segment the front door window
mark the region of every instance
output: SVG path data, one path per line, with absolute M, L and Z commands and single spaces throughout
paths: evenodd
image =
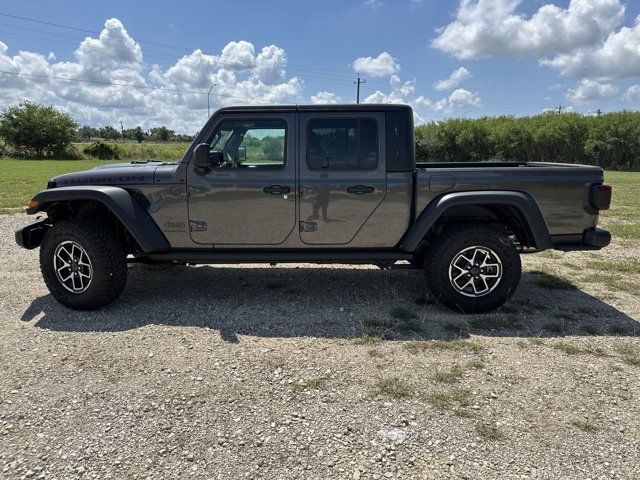
M 226 120 L 217 129 L 210 143 L 213 155 L 221 156 L 221 161 L 215 163 L 217 168 L 281 168 L 285 165 L 286 159 L 285 147 L 286 143 L 286 122 L 282 120 Z

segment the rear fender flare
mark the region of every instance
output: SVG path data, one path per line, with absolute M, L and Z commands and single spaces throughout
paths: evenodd
M 129 192 L 122 188 L 111 186 L 72 186 L 45 190 L 37 194 L 31 202 L 32 207 L 26 209 L 29 215 L 48 210 L 55 204 L 64 202 L 88 200 L 96 201 L 103 205 L 118 219 L 144 252 L 148 253 L 168 250 L 170 245 L 163 233 L 141 204 L 135 200 Z
M 421 213 L 415 223 L 407 233 L 401 242 L 400 249 L 409 252 L 415 251 L 431 228 L 445 213 L 449 209 L 454 207 L 475 205 L 480 206 L 504 206 L 516 209 L 520 213 L 532 235 L 536 249 L 541 250 L 552 248 L 553 244 L 544 218 L 534 198 L 527 193 L 514 191 L 481 191 L 479 192 L 457 192 L 446 194 L 433 200 Z

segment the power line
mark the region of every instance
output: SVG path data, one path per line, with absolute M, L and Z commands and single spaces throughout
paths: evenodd
M 339 76 L 336 74 L 342 74 L 342 78 L 349 76 L 349 81 L 353 76 L 353 72 L 306 65 L 294 64 L 286 64 L 279 60 L 260 60 L 254 59 L 255 64 L 276 65 L 280 65 L 285 66 L 290 69 L 307 70 L 314 70 L 318 73 L 322 73 L 326 75 Z M 50 22 L 8 14 L 0 12 L 0 16 L 3 16 L 35 23 L 88 33 L 95 35 L 99 35 L 101 31 L 90 30 L 73 26 Z M 191 53 L 196 49 L 176 45 L 161 43 L 149 40 L 139 39 L 132 39 L 137 43 L 142 43 L 180 50 L 184 52 Z M 21 26 L 8 24 L 3 25 L 26 30 L 53 35 L 62 36 L 62 34 L 33 29 Z M 222 58 L 245 60 L 245 57 L 231 55 L 222 53 L 214 56 Z M 84 39 L 67 36 L 63 36 L 67 38 L 72 38 L 80 41 Z M 122 48 L 130 49 L 131 47 L 122 46 Z M 336 72 L 334 73 L 326 73 L 328 72 Z
M 278 60 L 269 61 L 254 59 L 254 64 L 259 65 L 263 64 L 273 66 L 280 65 L 292 74 L 303 75 L 309 84 L 314 81 L 320 83 L 342 85 L 348 81 L 352 81 L 353 73 L 342 70 L 286 63 Z M 93 30 L 4 13 L 0 12 L 1 16 L 48 26 L 97 35 L 101 33 Z M 488 101 L 488 105 L 508 107 L 522 107 L 538 108 L 539 105 L 531 103 L 492 98 L 483 96 L 483 102 Z M 2 25 L 27 31 L 71 39 L 80 42 L 84 39 L 64 34 L 4 23 L 0 23 Z M 181 46 L 140 39 L 141 40 L 133 40 L 137 43 L 144 43 L 166 48 L 192 53 L 192 49 Z M 207 94 L 202 92 L 135 85 L 108 83 L 107 84 L 137 88 L 158 89 L 180 93 Z M 56 39 L 30 36 L 13 32 L 0 31 L 0 33 L 57 42 L 72 45 L 77 44 Z M 175 54 L 145 49 L 142 55 L 149 56 L 158 56 L 175 59 Z M 389 83 L 383 80 L 369 78 L 368 83 L 383 89 L 391 88 Z M 125 45 L 106 44 L 116 51 L 140 51 L 135 47 L 129 47 Z M 246 58 L 222 53 L 214 56 L 218 58 L 239 59 L 244 60 Z M 442 92 L 422 88 L 425 95 L 442 95 Z M 59 77 L 58 79 L 70 81 L 84 81 L 84 80 Z M 367 82 L 367 80 L 353 81 L 357 86 L 359 91 L 360 84 Z M 4 72 L 11 74 L 18 74 L 18 72 Z M 239 98 L 252 98 L 235 96 Z M 95 81 L 87 81 L 91 83 Z

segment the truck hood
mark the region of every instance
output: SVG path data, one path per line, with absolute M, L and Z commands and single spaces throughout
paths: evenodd
M 113 164 L 101 165 L 85 171 L 69 173 L 57 176 L 50 180 L 48 188 L 68 186 L 97 185 L 107 185 L 112 186 L 129 185 L 154 184 L 154 176 L 157 168 L 164 165 L 177 167 L 177 164 L 170 164 L 159 161 L 149 161 L 147 162 L 132 162 L 128 164 Z

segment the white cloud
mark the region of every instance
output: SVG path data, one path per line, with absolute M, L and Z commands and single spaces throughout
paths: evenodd
M 471 77 L 471 73 L 464 67 L 460 67 L 451 73 L 451 74 L 447 79 L 438 81 L 434 84 L 434 88 L 440 91 L 445 90 L 449 90 L 458 86 L 462 82 Z
M 629 87 L 625 93 L 623 97 L 624 100 L 629 101 L 636 101 L 640 100 L 640 85 L 632 85 L 634 86 Z
M 601 83 L 597 81 L 588 79 L 582 79 L 577 87 L 568 90 L 566 96 L 570 100 L 577 103 L 585 103 L 596 100 L 601 100 L 611 98 L 618 92 L 618 87 L 611 84 Z
M 287 58 L 284 50 L 274 45 L 269 45 L 271 46 L 264 47 L 257 57 L 255 71 L 254 69 L 255 78 L 266 84 L 272 85 L 284 81 L 286 74 L 285 67 L 287 62 Z
M 246 41 L 238 41 L 240 42 L 231 41 L 224 47 L 220 56 L 220 65 L 224 68 L 232 70 L 244 70 L 253 68 L 255 64 L 254 51 L 254 46 L 250 43 Z
M 411 102 L 404 97 L 406 97 L 413 94 L 415 90 L 415 82 L 411 81 L 402 82 L 398 75 L 392 75 L 389 81 L 390 89 L 390 93 L 384 93 L 378 90 L 364 99 L 364 103 L 400 104 L 410 104 Z
M 598 43 L 624 20 L 625 7 L 617 0 L 571 0 L 567 8 L 562 8 L 552 4 L 545 4 L 528 18 L 516 11 L 522 0 L 461 0 L 454 21 L 439 31 L 436 39 L 432 42 L 433 46 L 458 58 L 465 59 L 499 56 L 522 58 L 527 57 L 539 57 L 557 53 L 568 53 L 577 48 L 592 46 Z
M 217 55 L 197 50 L 176 60 L 174 64 L 164 68 L 157 65 L 148 66 L 144 61 L 142 48 L 130 35 L 118 19 L 108 19 L 98 38 L 84 38 L 74 53 L 75 61 L 56 61 L 55 57 L 22 51 L 11 57 L 6 43 L 0 42 L 0 70 L 23 74 L 19 75 L 0 74 L 0 108 L 26 100 L 52 105 L 69 112 L 81 123 L 96 125 L 114 124 L 124 118 L 125 128 L 140 125 L 146 128 L 163 124 L 177 131 L 193 133 L 201 127 L 206 118 L 207 92 L 214 83 L 210 98 L 212 108 L 233 104 L 253 104 L 294 102 L 300 97 L 303 87 L 301 79 L 286 77 L 287 56 L 282 49 L 274 45 L 264 46 L 256 56 L 254 45 L 246 41 L 229 42 Z M 104 85 L 99 82 L 134 85 L 153 88 L 138 88 L 120 85 Z M 96 83 L 68 81 L 62 79 L 89 80 Z M 30 77 L 26 74 L 50 78 Z
M 436 102 L 432 107 L 435 111 L 444 112 L 450 112 L 456 109 L 480 107 L 481 103 L 481 99 L 477 94 L 461 88 L 454 90 L 449 96 Z
M 374 77 L 389 77 L 399 72 L 400 67 L 395 58 L 387 52 L 382 52 L 376 57 L 359 57 L 352 64 L 354 71 Z
M 540 64 L 559 70 L 564 76 L 598 78 L 602 79 L 611 78 L 622 78 L 640 75 L 640 16 L 636 18 L 634 27 L 623 27 L 619 31 L 611 33 L 605 40 L 595 47 L 577 49 L 569 53 L 564 53 L 550 59 L 541 59 Z
M 313 95 L 312 95 L 310 99 L 312 104 L 337 104 L 341 102 L 341 98 L 334 93 L 324 91 L 320 91 Z

